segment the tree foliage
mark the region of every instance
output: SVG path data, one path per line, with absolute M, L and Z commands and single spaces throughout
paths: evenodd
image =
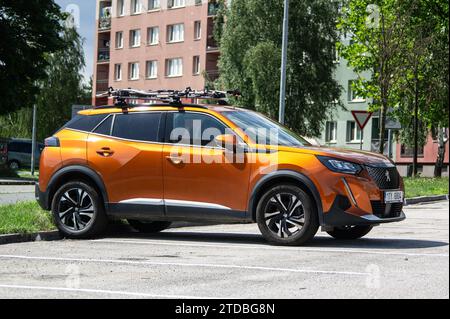
M 48 62 L 44 54 L 58 51 L 63 44 L 61 40 L 62 22 L 65 16 L 61 11 L 59 6 L 52 0 L 0 0 L 0 88 L 2 95 L 0 102 L 0 114 L 5 114 L 33 104 L 35 96 L 39 89 L 36 81 L 46 78 L 45 70 Z
M 303 1 L 290 1 L 290 18 L 287 78 L 286 124 L 300 134 L 311 136 L 319 136 L 324 122 L 339 105 L 340 87 L 333 77 L 334 67 L 334 50 L 338 37 L 336 27 L 336 5 L 334 1 L 326 0 L 305 0 Z M 235 102 L 239 105 L 258 110 L 273 118 L 277 118 L 278 110 L 282 38 L 283 0 L 266 0 L 262 6 L 260 0 L 233 0 L 231 6 L 226 13 L 226 26 L 221 34 L 220 44 L 221 52 L 219 63 L 220 75 L 219 86 L 228 89 L 239 88 L 244 96 Z

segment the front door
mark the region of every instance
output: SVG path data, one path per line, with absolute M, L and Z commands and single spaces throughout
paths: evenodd
M 163 147 L 159 139 L 160 124 L 162 116 L 160 112 L 151 112 L 147 113 L 135 113 L 111 115 L 90 134 L 88 140 L 88 164 L 101 175 L 108 193 L 111 213 L 117 215 L 124 214 L 128 217 L 159 217 L 164 215 L 162 164 L 162 153 Z
M 214 137 L 226 133 L 226 126 L 216 118 L 206 113 L 194 112 L 174 112 L 167 114 L 165 144 L 163 152 L 164 182 L 164 198 L 167 215 L 171 218 L 227 221 L 228 220 L 243 220 L 246 216 L 248 197 L 248 185 L 250 176 L 251 166 L 245 159 L 239 163 L 230 162 L 230 154 L 221 147 L 214 145 Z

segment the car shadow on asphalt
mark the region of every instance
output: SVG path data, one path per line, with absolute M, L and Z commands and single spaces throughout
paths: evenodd
M 131 240 L 135 239 L 144 240 L 160 240 L 177 242 L 181 241 L 188 242 L 219 244 L 241 244 L 271 246 L 260 234 L 232 233 L 223 232 L 219 233 L 209 232 L 192 232 L 179 229 L 175 231 L 162 232 L 157 234 L 143 234 L 135 232 L 127 227 L 122 227 L 119 229 L 111 229 L 105 238 L 112 239 L 124 239 Z M 391 250 L 402 249 L 415 249 L 441 247 L 448 246 L 448 242 L 432 240 L 396 238 L 371 238 L 369 237 L 357 240 L 336 240 L 330 237 L 318 234 L 313 240 L 302 247 L 321 248 L 348 248 L 371 249 L 387 249 Z

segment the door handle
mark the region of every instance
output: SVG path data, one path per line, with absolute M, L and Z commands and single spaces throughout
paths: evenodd
M 171 156 L 167 156 L 166 159 L 176 165 L 179 165 L 183 163 L 183 159 L 181 157 Z
M 101 156 L 105 157 L 109 157 L 113 155 L 114 154 L 114 150 L 113 152 L 109 147 L 106 147 L 102 148 L 103 149 L 97 151 L 97 155 L 98 154 Z

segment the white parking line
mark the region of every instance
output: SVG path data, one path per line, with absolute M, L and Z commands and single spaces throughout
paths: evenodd
M 142 265 L 164 266 L 185 267 L 193 267 L 214 268 L 231 269 L 248 270 L 269 271 L 282 272 L 299 273 L 318 274 L 337 275 L 360 276 L 367 276 L 367 273 L 342 271 L 326 270 L 301 269 L 287 268 L 262 267 L 256 266 L 235 265 L 213 264 L 202 264 L 180 263 L 169 263 L 145 261 L 135 261 L 111 259 L 99 259 L 77 258 L 42 257 L 13 255 L 0 255 L 0 259 L 11 259 L 34 260 L 56 261 L 71 262 L 81 262 L 102 263 L 119 264 Z
M 218 248 L 233 248 L 257 250 L 272 250 L 279 251 L 281 250 L 305 252 L 349 253 L 352 254 L 364 254 L 383 255 L 419 257 L 440 257 L 449 258 L 449 254 L 433 253 L 418 253 L 396 252 L 390 252 L 375 250 L 345 249 L 336 248 L 336 249 L 317 248 L 299 247 L 270 247 L 266 246 L 230 244 L 225 245 L 207 244 L 183 243 L 179 243 L 155 241 L 144 241 L 122 240 L 91 240 L 91 242 L 100 243 L 134 244 L 145 245 L 179 246 L 186 247 Z
M 29 290 L 57 291 L 71 292 L 82 293 L 103 294 L 112 295 L 118 295 L 134 297 L 140 297 L 160 299 L 213 299 L 211 298 L 190 296 L 174 295 L 163 295 L 155 294 L 141 293 L 121 291 L 102 290 L 94 289 L 82 289 L 72 288 L 56 287 L 34 286 L 10 285 L 6 285 L 0 284 L 0 288 L 14 289 Z

